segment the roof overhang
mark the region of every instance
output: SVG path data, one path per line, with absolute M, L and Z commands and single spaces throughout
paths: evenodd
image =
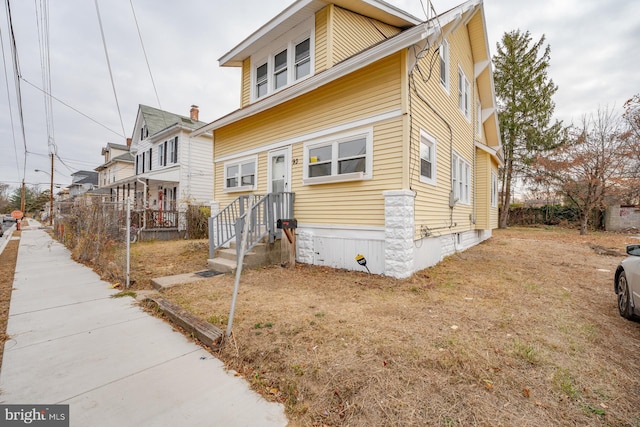
M 480 142 L 475 141 L 475 147 L 487 153 L 496 160 L 499 166 L 502 167 L 504 163 L 502 151 L 502 147 L 500 146 L 494 147 L 488 146 Z
M 241 67 L 243 60 L 267 46 L 270 41 L 276 39 L 307 19 L 331 3 L 341 7 L 399 28 L 408 28 L 419 24 L 421 20 L 383 1 L 377 0 L 333 0 L 329 1 L 317 0 L 298 0 L 256 31 L 219 59 L 219 65 L 224 66 L 230 66 Z
M 322 72 L 289 87 L 247 107 L 235 111 L 192 132 L 190 136 L 194 137 L 220 128 L 236 121 L 265 111 L 287 101 L 310 92 L 320 87 L 369 65 L 392 54 L 419 42 L 425 39 L 434 32 L 430 23 L 423 23 L 401 33 L 384 42 L 362 52 Z

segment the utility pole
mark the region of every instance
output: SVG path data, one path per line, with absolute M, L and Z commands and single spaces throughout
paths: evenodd
M 49 225 L 52 226 L 53 224 L 53 199 L 54 179 L 54 155 L 55 154 L 51 153 L 51 163 L 50 184 L 50 197 L 49 204 L 50 202 L 49 209 Z

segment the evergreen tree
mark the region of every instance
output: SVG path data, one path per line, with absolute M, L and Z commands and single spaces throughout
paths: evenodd
M 500 200 L 501 210 L 499 222 L 500 229 L 507 227 L 512 188 L 517 177 L 526 180 L 528 176 L 528 167 L 540 152 L 561 144 L 564 139 L 565 130 L 560 122 L 556 120 L 554 124 L 550 125 L 555 106 L 552 97 L 558 89 L 548 75 L 548 70 L 550 63 L 550 46 L 544 47 L 545 37 L 534 43 L 528 31 L 523 33 L 517 30 L 504 33 L 502 40 L 497 45 L 497 53 L 494 57 L 494 77 L 498 107 L 498 112 L 504 156 L 504 167 L 501 172 L 501 189 Z

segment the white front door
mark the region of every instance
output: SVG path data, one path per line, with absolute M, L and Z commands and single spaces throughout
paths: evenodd
M 269 178 L 268 189 L 270 193 L 290 192 L 291 159 L 291 148 L 289 147 L 269 152 L 269 159 L 268 170 Z

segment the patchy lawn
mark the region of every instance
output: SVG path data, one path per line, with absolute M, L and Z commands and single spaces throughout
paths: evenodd
M 493 239 L 450 258 L 403 281 L 363 273 L 300 265 L 293 269 L 273 267 L 243 272 L 232 338 L 216 355 L 246 378 L 264 397 L 284 403 L 292 426 L 515 426 L 565 425 L 570 426 L 640 426 L 640 366 L 637 362 L 640 345 L 640 323 L 626 321 L 618 315 L 612 281 L 615 267 L 624 256 L 625 244 L 638 242 L 633 235 L 598 233 L 582 236 L 572 230 L 537 228 L 495 230 Z M 136 281 L 134 289 L 148 289 L 152 277 L 206 269 L 207 241 L 144 242 L 133 245 L 132 276 Z M 170 300 L 224 329 L 227 323 L 234 278 L 227 274 L 171 289 L 164 294 Z M 5 301 L 7 278 L 0 270 L 0 285 L 5 285 L 0 303 Z M 12 247 L 11 243 L 2 255 L 3 264 Z
M 640 346 L 640 323 L 626 321 L 618 315 L 612 281 L 614 269 L 623 256 L 625 244 L 638 241 L 629 235 L 600 233 L 583 236 L 572 230 L 533 228 L 495 231 L 491 240 L 448 259 L 403 281 L 362 273 L 299 265 L 294 270 L 272 267 L 243 273 L 232 338 L 217 355 L 231 368 L 243 374 L 261 394 L 284 403 L 293 426 L 397 426 L 420 425 L 453 426 L 485 425 L 498 426 L 582 425 L 640 426 L 640 366 L 636 363 Z M 227 274 L 169 290 L 166 297 L 222 328 L 226 327 L 234 278 Z

